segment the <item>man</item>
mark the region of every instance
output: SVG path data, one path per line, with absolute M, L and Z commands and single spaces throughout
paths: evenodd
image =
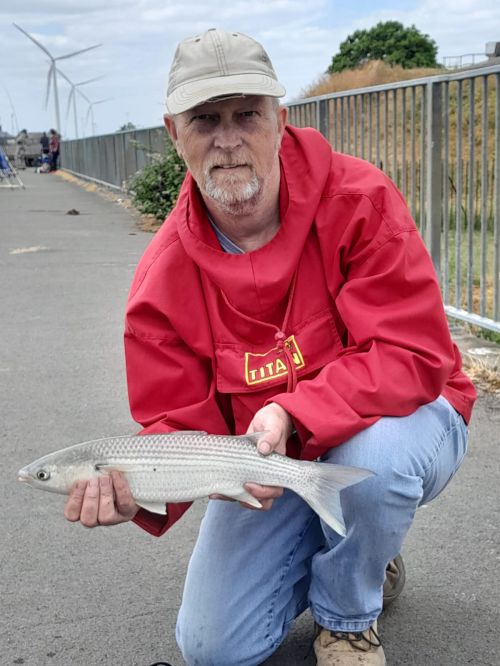
M 49 143 L 50 145 L 49 138 L 44 130 L 40 139 L 41 149 L 42 154 L 44 155 L 48 155 L 49 153 Z
M 187 664 L 205 666 L 259 665 L 276 650 L 298 615 L 309 606 L 318 627 L 314 646 L 319 666 L 386 663 L 377 630 L 387 565 L 397 557 L 418 505 L 438 495 L 458 468 L 466 448 L 468 421 L 475 396 L 473 386 L 461 371 L 459 353 L 451 340 L 432 263 L 400 194 L 385 175 L 366 162 L 334 152 L 319 132 L 287 126 L 287 111 L 276 101 L 285 93 L 262 46 L 245 35 L 213 29 L 179 44 L 171 70 L 167 98 L 166 128 L 189 169 L 176 206 L 140 261 L 130 294 L 125 337 L 131 412 L 147 433 L 202 429 L 213 433 L 266 432 L 258 444 L 261 454 L 277 453 L 372 469 L 377 475 L 343 491 L 342 502 L 348 530 L 345 539 L 329 529 L 297 495 L 281 489 L 246 484 L 267 511 L 254 511 L 235 502 L 211 500 L 190 562 L 177 627 L 177 639 Z M 166 518 L 137 509 L 122 475 L 114 471 L 111 479 L 78 484 L 67 502 L 66 517 L 89 526 L 132 520 L 152 534 L 162 535 L 189 506 L 168 504 Z

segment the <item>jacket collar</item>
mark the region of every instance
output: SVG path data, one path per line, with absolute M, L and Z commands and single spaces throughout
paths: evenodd
M 221 249 L 209 222 L 196 184 L 188 172 L 175 211 L 178 232 L 185 251 L 213 283 L 219 287 L 233 306 L 245 314 L 256 317 L 270 310 L 286 296 L 296 270 L 307 237 L 311 228 L 331 166 L 331 147 L 316 130 L 301 130 L 288 126 L 285 131 L 280 151 L 280 228 L 272 240 L 257 250 L 240 255 L 227 254 Z

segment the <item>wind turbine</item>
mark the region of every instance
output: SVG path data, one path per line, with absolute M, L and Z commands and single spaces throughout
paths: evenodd
M 114 98 L 107 98 L 92 102 L 89 105 L 85 122 L 85 127 L 87 127 L 89 116 L 91 117 L 92 130 L 92 134 L 95 135 L 96 130 L 95 129 L 95 122 L 94 117 L 93 108 L 95 105 L 103 103 L 109 101 Z
M 71 90 L 68 99 L 66 114 L 66 119 L 68 116 L 71 104 L 72 102 L 73 106 L 74 123 L 75 131 L 75 138 L 78 139 L 79 138 L 78 129 L 77 114 L 76 101 L 76 92 L 78 87 L 91 83 L 104 78 L 104 76 L 100 76 L 80 82 L 75 84 L 57 67 L 57 73 L 63 77 L 67 81 L 71 87 Z
M 45 106 L 47 107 L 49 98 L 51 81 L 53 82 L 56 122 L 56 131 L 60 132 L 61 125 L 60 120 L 59 99 L 57 85 L 57 71 L 56 62 L 59 60 L 66 59 L 99 47 L 102 44 L 98 44 L 71 53 L 56 57 L 53 57 L 47 48 L 17 24 L 13 23 L 14 26 L 35 44 L 49 57 L 51 62 L 48 74 L 47 83 L 46 99 Z
M 92 102 L 90 100 L 82 91 L 77 89 L 77 93 L 88 103 L 88 108 L 85 121 L 85 133 L 86 135 L 87 123 L 88 125 L 89 116 L 91 117 L 92 127 L 92 131 L 95 135 L 95 125 L 93 111 L 93 106 L 109 101 L 114 98 L 108 98 Z
M 11 123 L 13 135 L 16 136 L 19 132 L 19 128 L 18 123 L 17 116 L 14 105 L 8 90 L 6 86 L 2 83 L 2 87 L 8 99 L 11 109 Z

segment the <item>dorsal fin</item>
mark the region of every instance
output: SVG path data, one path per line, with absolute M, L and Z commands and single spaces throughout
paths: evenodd
M 236 439 L 240 439 L 248 441 L 250 441 L 256 446 L 258 442 L 263 436 L 269 432 L 270 431 L 259 431 L 261 432 L 247 433 L 249 434 L 240 435 L 235 437 Z
M 180 431 L 175 431 L 167 434 L 176 435 L 199 435 L 204 436 L 209 434 L 205 431 L 191 430 L 178 430 Z

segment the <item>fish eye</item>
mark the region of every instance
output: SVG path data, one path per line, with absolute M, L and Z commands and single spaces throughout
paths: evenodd
M 42 469 L 43 470 L 39 470 L 36 475 L 37 479 L 44 481 L 48 480 L 50 477 L 50 472 L 47 471 Z

